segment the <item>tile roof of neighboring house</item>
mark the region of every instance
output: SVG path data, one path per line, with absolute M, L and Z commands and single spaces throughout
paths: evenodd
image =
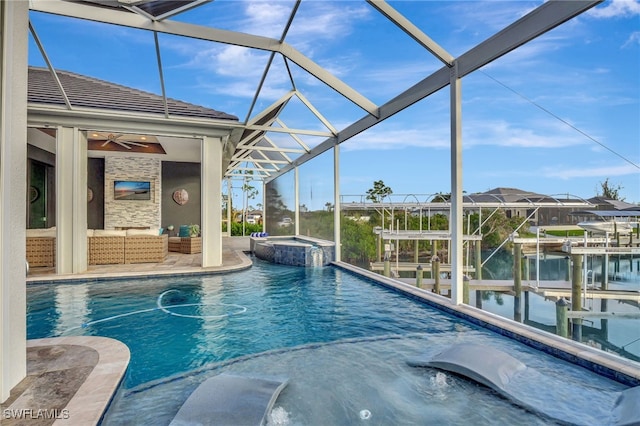
M 591 203 L 598 206 L 599 209 L 606 209 L 623 211 L 624 210 L 636 210 L 640 209 L 639 206 L 622 201 L 618 200 L 607 199 L 601 196 L 597 196 L 586 200 Z
M 547 196 L 515 188 L 509 188 L 499 187 L 482 193 L 472 194 L 464 196 L 469 200 L 476 202 L 518 202 L 539 201 L 542 199 L 551 199 Z
M 162 96 L 97 79 L 65 71 L 57 70 L 57 74 L 72 107 L 91 108 L 106 110 L 126 111 L 164 115 L 165 111 Z M 28 78 L 28 103 L 56 105 L 65 106 L 65 101 L 54 79 L 49 70 L 45 68 L 29 67 Z M 167 98 L 169 116 L 176 116 L 238 121 L 237 117 L 226 113 L 181 101 Z

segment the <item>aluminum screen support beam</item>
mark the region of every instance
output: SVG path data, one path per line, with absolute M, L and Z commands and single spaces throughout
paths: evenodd
M 465 53 L 457 59 L 459 76 L 463 77 L 511 51 L 558 26 L 602 2 L 604 0 L 551 0 L 543 4 L 496 34 Z
M 462 134 L 461 79 L 458 73 L 457 62 L 450 71 L 450 98 L 451 142 L 450 147 L 451 171 L 451 194 L 450 198 L 451 206 L 449 224 L 451 235 L 451 244 L 450 248 L 451 260 L 451 302 L 456 305 L 463 304 L 463 218 L 462 143 Z
M 341 210 L 340 199 L 341 201 L 340 184 L 340 145 L 336 144 L 334 147 L 334 209 L 334 236 L 335 248 L 334 261 L 341 261 L 341 216 L 340 214 Z
M 386 1 L 378 0 L 366 0 L 370 5 L 376 9 L 418 43 L 430 52 L 447 66 L 452 66 L 454 59 L 454 57 L 436 43 L 406 18 L 390 6 Z
M 294 211 L 294 235 L 300 235 L 300 200 L 299 193 L 300 189 L 299 182 L 299 168 L 295 168 L 294 175 L 294 206 L 295 204 Z
M 42 12 L 133 28 L 221 43 L 272 52 L 280 53 L 347 99 L 371 115 L 378 116 L 378 106 L 288 44 L 272 38 L 265 37 L 174 21 L 152 21 L 142 16 L 123 10 L 101 8 L 86 4 L 68 2 L 60 0 L 30 0 L 30 9 Z

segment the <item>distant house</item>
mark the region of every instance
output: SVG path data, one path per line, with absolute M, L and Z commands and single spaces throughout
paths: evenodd
M 573 218 L 576 222 L 583 222 L 593 220 L 594 216 L 600 216 L 597 212 L 599 211 L 608 213 L 607 216 L 612 216 L 611 212 L 622 212 L 637 211 L 640 216 L 640 205 L 631 204 L 623 201 L 608 199 L 598 196 L 588 199 L 587 201 L 594 205 L 594 208 L 588 209 L 581 209 L 571 214 Z
M 247 215 L 247 220 L 246 218 L 247 223 L 252 224 L 262 224 L 263 218 L 263 212 L 260 210 L 254 210 L 247 212 L 246 217 Z
M 578 217 L 571 214 L 574 211 L 584 209 L 584 207 L 576 208 L 568 208 L 563 206 L 563 204 L 584 202 L 585 200 L 568 197 L 564 198 L 552 197 L 516 188 L 499 187 L 483 193 L 472 194 L 464 197 L 466 201 L 481 203 L 504 203 L 504 207 L 505 213 L 508 218 L 529 218 L 528 221 L 531 226 L 570 225 L 575 225 L 580 221 Z M 546 206 L 541 206 L 536 210 L 536 204 L 547 204 Z M 522 208 L 516 205 L 522 203 Z M 552 206 L 548 204 L 558 204 L 557 206 Z
M 540 210 L 535 213 L 535 208 L 532 203 L 548 200 L 550 198 L 544 195 L 516 188 L 499 187 L 482 193 L 471 194 L 464 197 L 466 201 L 478 203 L 500 203 L 504 204 L 505 215 L 509 218 L 515 218 L 520 217 L 524 219 L 530 216 L 529 223 L 532 225 L 537 225 L 539 220 Z M 516 206 L 513 204 L 522 204 L 522 207 Z
M 622 201 L 618 200 L 607 199 L 599 196 L 588 199 L 590 203 L 595 205 L 597 210 L 615 210 L 619 211 L 632 210 L 640 210 L 640 206 Z

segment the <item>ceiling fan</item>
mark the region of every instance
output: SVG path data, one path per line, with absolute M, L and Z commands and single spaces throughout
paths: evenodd
M 104 137 L 104 141 L 100 147 L 104 147 L 110 143 L 114 143 L 123 147 L 130 150 L 133 146 L 137 146 L 145 148 L 148 148 L 148 145 L 137 141 L 138 140 L 144 141 L 147 138 L 144 136 L 139 136 L 120 134 L 116 134 L 110 133 Z M 94 137 L 102 135 L 94 134 Z M 133 136 L 136 140 L 131 140 Z M 124 137 L 129 136 L 128 139 Z

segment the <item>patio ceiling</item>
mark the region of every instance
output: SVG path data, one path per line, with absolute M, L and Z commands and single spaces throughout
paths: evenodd
M 590 8 L 602 0 L 550 1 L 542 4 L 496 34 L 456 57 L 435 42 L 417 25 L 387 2 L 370 0 L 365 2 L 393 26 L 407 34 L 409 43 L 417 43 L 436 64 L 435 71 L 416 82 L 407 82 L 405 88 L 392 98 L 373 101 L 363 93 L 340 79 L 289 43 L 299 10 L 307 2 L 295 1 L 277 3 L 291 8 L 283 22 L 278 38 L 227 30 L 194 22 L 195 13 L 181 20 L 189 10 L 213 15 L 225 9 L 211 1 L 105 0 L 74 1 L 66 0 L 30 0 L 30 10 L 50 14 L 153 33 L 160 90 L 165 102 L 169 102 L 166 71 L 161 55 L 162 42 L 160 36 L 240 47 L 265 53 L 262 74 L 256 78 L 252 100 L 247 103 L 244 118 L 239 123 L 227 124 L 230 137 L 226 146 L 224 163 L 227 177 L 241 177 L 247 174 L 268 181 L 364 131 L 449 85 L 452 75 L 461 78 Z M 313 84 L 322 84 L 342 101 L 352 105 L 356 114 L 349 124 L 340 126 L 307 98 L 305 79 L 313 80 Z M 277 100 L 264 107 L 265 82 L 276 72 L 289 83 L 289 90 L 282 92 Z M 53 42 L 39 39 L 37 26 L 31 23 L 32 36 L 37 42 L 50 70 L 56 70 L 56 62 L 47 56 L 47 47 Z M 300 128 L 290 110 L 302 111 L 313 119 Z M 170 115 L 166 106 L 165 118 L 179 123 L 181 118 Z

